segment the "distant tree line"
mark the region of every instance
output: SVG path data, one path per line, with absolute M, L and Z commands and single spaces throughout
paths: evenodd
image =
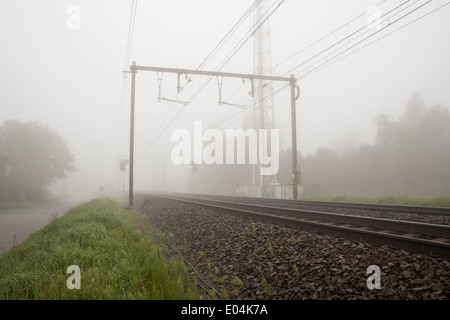
M 42 199 L 47 194 L 47 187 L 58 180 L 63 179 L 76 169 L 73 164 L 74 160 L 64 140 L 46 125 L 31 122 L 29 123 L 13 120 L 9 120 L 4 122 L 0 129 L 0 202 L 19 201 L 33 201 Z
M 334 195 L 357 195 L 376 196 L 391 195 L 425 197 L 433 197 L 450 194 L 450 110 L 439 105 L 427 107 L 419 93 L 414 93 L 408 101 L 403 115 L 397 121 L 385 114 L 379 115 L 375 120 L 377 131 L 376 139 L 373 145 L 364 144 L 345 152 L 340 152 L 332 148 L 319 148 L 314 155 L 303 156 L 299 154 L 299 165 L 301 172 L 301 180 L 303 184 L 320 184 L 321 194 Z M 197 192 L 210 192 L 233 193 L 240 184 L 252 182 L 252 169 L 248 164 L 239 166 L 201 166 L 196 174 Z M 280 169 L 278 175 L 278 183 L 291 184 L 291 151 L 287 150 L 280 153 Z
M 383 196 L 388 195 L 427 197 L 446 195 L 450 195 L 450 113 L 448 109 L 441 106 L 427 107 L 419 94 L 415 92 L 407 103 L 404 113 L 398 120 L 394 120 L 384 113 L 376 118 L 377 132 L 375 145 L 363 145 L 351 151 L 341 154 L 329 149 L 319 149 L 314 156 L 308 156 L 303 161 L 304 183 L 319 183 L 323 194 L 341 195 L 346 194 Z

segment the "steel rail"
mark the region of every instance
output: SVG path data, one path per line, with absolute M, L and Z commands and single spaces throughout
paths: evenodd
M 249 210 L 258 209 L 258 212 L 267 211 L 265 212 L 282 215 L 285 214 L 292 215 L 297 217 L 327 221 L 347 224 L 347 223 L 361 226 L 408 233 L 414 233 L 438 237 L 450 237 L 450 226 L 444 225 L 391 219 L 381 218 L 376 218 L 363 216 L 347 215 L 343 214 L 308 210 L 303 210 L 292 208 L 275 207 L 273 206 L 252 204 L 232 202 L 228 201 L 207 199 L 201 198 L 202 200 L 211 202 L 217 204 L 228 205 L 249 208 Z M 189 199 L 200 199 L 195 197 L 182 196 Z
M 224 212 L 246 216 L 250 218 L 297 228 L 309 231 L 345 237 L 357 241 L 365 241 L 377 245 L 386 245 L 404 249 L 408 251 L 436 255 L 448 260 L 450 259 L 450 240 L 450 226 L 410 222 L 386 219 L 371 218 L 356 216 L 350 216 L 325 212 L 299 210 L 288 208 L 272 207 L 261 205 L 248 204 L 199 198 L 168 194 L 157 194 L 157 196 L 196 205 L 209 207 Z M 425 239 L 419 234 L 426 234 L 434 239 Z
M 450 216 L 450 207 L 439 207 L 417 206 L 404 205 L 382 204 L 361 203 L 343 202 L 337 202 L 313 200 L 295 200 L 289 199 L 267 198 L 250 197 L 230 196 L 203 195 L 199 194 L 198 196 L 232 199 L 247 200 L 261 202 L 261 203 L 268 202 L 278 203 L 290 205 L 306 205 L 326 207 L 341 208 L 355 209 L 398 212 L 422 214 Z M 184 196 L 188 194 L 180 194 Z

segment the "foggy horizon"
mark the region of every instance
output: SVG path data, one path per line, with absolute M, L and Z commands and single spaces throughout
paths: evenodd
M 251 14 L 209 61 L 205 60 L 254 1 L 138 1 L 130 40 L 129 35 L 132 1 L 9 1 L 4 1 L 0 12 L 2 72 L 0 76 L 0 125 L 9 119 L 46 124 L 65 140 L 78 168 L 68 178 L 53 185 L 51 189 L 54 194 L 59 194 L 65 184 L 68 194 L 80 194 L 84 197 L 97 196 L 102 185 L 108 194 L 122 190 L 122 174 L 119 170 L 119 160 L 129 158 L 131 75 L 127 73 L 133 60 L 137 65 L 169 68 L 215 70 L 252 27 L 253 19 Z M 300 94 L 297 104 L 297 149 L 303 157 L 314 155 L 319 148 L 327 148 L 340 153 L 376 143 L 377 133 L 376 118 L 384 113 L 395 121 L 401 118 L 411 97 L 417 92 L 428 109 L 439 105 L 448 110 L 450 106 L 450 43 L 450 5 L 422 17 L 445 3 L 433 1 L 365 42 L 333 60 L 330 65 L 298 80 Z M 191 131 L 195 121 L 204 121 L 206 126 L 221 130 L 247 127 L 252 120 L 252 107 L 237 114 L 242 108 L 252 106 L 250 81 L 224 78 L 221 93 L 224 104 L 220 105 L 218 83 L 213 78 L 198 95 L 198 90 L 208 77 L 202 76 L 181 77 L 182 92 L 178 93 L 176 75 L 138 71 L 136 78 L 135 150 L 135 191 L 167 190 L 176 192 L 191 191 L 192 167 L 188 165 L 174 166 L 170 159 L 170 153 L 175 143 L 170 140 L 171 132 L 181 128 Z M 404 2 L 396 1 L 270 1 L 282 4 L 270 18 L 271 58 L 274 76 L 304 75 L 303 68 L 295 68 L 328 47 L 368 24 L 370 6 L 379 4 L 381 16 Z M 291 149 L 290 91 L 288 87 L 274 95 L 275 128 L 280 129 L 280 152 Z M 254 74 L 253 38 L 250 38 L 219 71 Z M 166 100 L 188 101 L 195 96 L 188 106 Z M 412 7 L 392 18 L 397 19 L 409 11 Z M 280 87 L 280 83 L 274 83 L 274 91 Z M 334 53 L 321 58 L 333 58 Z M 321 38 L 334 31 L 328 38 Z M 230 121 L 223 121 L 236 114 Z

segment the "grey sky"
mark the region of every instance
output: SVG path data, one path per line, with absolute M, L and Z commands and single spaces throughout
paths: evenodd
M 74 184 L 88 180 L 90 192 L 97 190 L 100 184 L 116 186 L 118 181 L 118 159 L 128 155 L 130 78 L 126 83 L 125 103 L 121 104 L 124 62 L 132 1 L 117 0 L 65 1 L 2 0 L 0 14 L 0 122 L 9 119 L 46 122 L 68 142 L 79 170 L 73 177 Z M 319 146 L 327 147 L 340 136 L 354 132 L 361 143 L 372 143 L 375 135 L 374 116 L 384 112 L 395 118 L 401 113 L 408 98 L 416 89 L 421 93 L 426 103 L 450 106 L 450 18 L 450 5 L 300 81 L 301 95 L 298 105 L 298 149 L 304 154 L 314 153 Z M 130 60 L 142 65 L 196 69 L 250 5 L 252 1 L 183 0 L 140 0 L 138 4 Z M 182 106 L 157 101 L 158 90 L 156 73 L 138 73 L 136 116 L 136 155 L 163 155 L 170 152 L 170 132 L 181 126 L 191 130 L 194 120 L 214 120 L 234 110 L 228 106 L 218 106 L 218 90 L 215 78 L 154 144 L 149 144 Z M 328 0 L 312 1 L 286 0 L 271 19 L 272 61 L 274 65 L 349 21 L 380 1 L 363 1 L 357 0 L 335 1 Z M 309 58 L 315 53 L 366 24 L 367 14 L 319 44 L 276 67 L 273 74 L 280 75 Z M 275 96 L 276 122 L 282 131 L 282 147 L 290 146 L 289 91 L 285 90 Z M 251 39 L 221 71 L 253 73 L 253 43 Z M 223 95 L 229 102 L 249 104 L 248 87 L 238 81 L 224 80 Z M 251 26 L 250 18 L 205 69 L 213 70 Z M 379 36 L 395 29 L 447 2 L 435 0 Z M 164 75 L 161 96 L 172 99 L 176 98 L 176 77 Z M 80 8 L 80 29 L 70 30 L 66 24 L 71 15 L 66 11 L 72 4 Z M 187 100 L 205 79 L 197 76 L 177 99 Z M 380 5 L 381 15 L 405 1 L 389 0 Z M 158 158 L 137 158 L 137 168 L 156 163 Z M 241 126 L 243 117 L 237 117 L 220 128 Z M 419 0 L 416 5 L 427 2 Z

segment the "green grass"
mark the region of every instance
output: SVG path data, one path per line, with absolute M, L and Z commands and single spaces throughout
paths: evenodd
M 385 196 L 379 197 L 357 196 L 350 195 L 338 196 L 324 195 L 326 196 L 309 197 L 305 197 L 304 201 L 305 200 L 333 201 L 342 202 L 368 203 L 379 204 L 411 205 L 416 206 L 446 207 L 450 207 L 450 196 L 444 196 L 433 198 L 416 198 L 404 196 Z
M 202 299 L 197 291 L 184 264 L 168 259 L 164 248 L 158 245 L 155 238 L 139 224 L 139 213 L 125 210 L 118 202 L 106 199 L 96 199 L 71 209 L 63 216 L 54 220 L 43 229 L 33 234 L 22 244 L 0 256 L 0 299 L 79 299 L 92 300 L 103 299 L 107 300 L 126 299 Z M 66 283 L 71 274 L 67 274 L 66 270 L 71 265 L 79 265 L 81 275 L 81 289 L 68 290 Z

